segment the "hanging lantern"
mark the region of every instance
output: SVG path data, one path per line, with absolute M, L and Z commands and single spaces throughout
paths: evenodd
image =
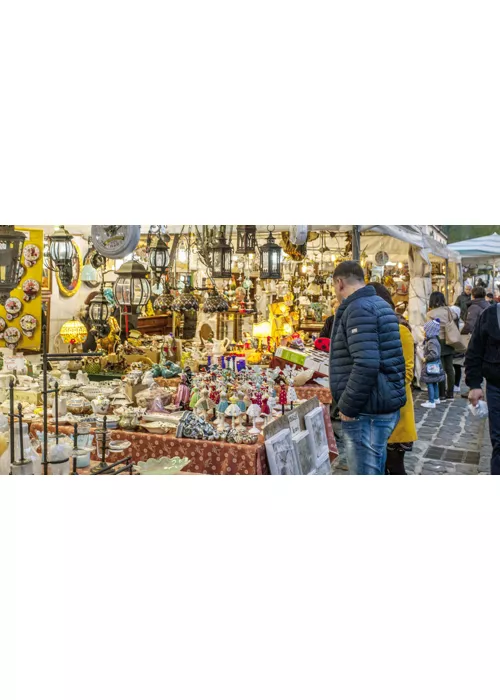
M 226 242 L 225 235 L 225 231 L 224 227 L 221 227 L 218 240 L 211 248 L 211 271 L 213 278 L 217 279 L 222 278 L 232 278 L 231 265 L 232 247 Z
M 237 243 L 236 254 L 254 254 L 257 243 L 256 235 L 257 233 L 257 227 L 254 225 L 237 225 Z
M 111 315 L 111 307 L 102 290 L 92 299 L 89 308 L 89 317 L 93 324 L 97 326 L 105 325 Z
M 63 226 L 56 226 L 53 234 L 50 238 L 49 253 L 50 258 L 55 265 L 62 266 L 72 262 L 74 255 L 74 251 L 73 238 Z
M 86 327 L 80 320 L 73 318 L 73 319 L 64 323 L 60 330 L 60 336 L 64 343 L 70 345 L 70 350 L 75 344 L 82 343 L 86 340 L 88 333 Z
M 147 272 L 145 267 L 139 262 L 134 260 L 123 264 L 117 272 L 117 277 L 113 287 L 113 293 L 117 304 L 122 308 L 129 307 L 134 311 L 141 307 L 146 305 L 149 300 L 151 291 L 149 282 L 146 278 Z
M 15 230 L 13 225 L 0 225 L 0 300 L 8 298 L 12 290 L 18 285 L 20 264 L 23 247 L 26 237 L 24 233 Z
M 274 227 L 272 227 L 268 227 L 269 232 L 269 236 L 266 243 L 259 248 L 260 256 L 260 279 L 281 279 L 281 263 L 282 249 L 276 242 L 272 234 Z
M 170 286 L 167 281 L 165 284 L 163 293 L 158 296 L 155 300 L 153 306 L 155 310 L 166 311 L 171 311 L 175 299 Z
M 172 310 L 179 313 L 183 313 L 187 311 L 197 311 L 199 307 L 199 303 L 197 299 L 193 293 L 193 289 L 189 284 L 184 287 L 184 291 L 175 299 L 172 305 Z
M 150 268 L 155 278 L 158 279 L 166 272 L 170 261 L 170 253 L 166 242 L 163 237 L 159 235 L 154 245 L 150 247 L 149 258 L 149 262 Z
M 214 289 L 210 293 L 203 306 L 203 312 L 208 313 L 221 313 L 229 311 L 229 304 L 228 300 L 224 296 Z

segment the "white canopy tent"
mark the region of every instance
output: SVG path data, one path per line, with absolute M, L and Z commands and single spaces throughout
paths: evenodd
M 490 235 L 457 242 L 449 245 L 448 247 L 462 256 L 462 261 L 467 265 L 475 263 L 489 263 L 492 267 L 492 283 L 495 284 L 497 273 L 500 267 L 500 234 L 494 233 Z M 495 294 L 497 290 L 493 288 L 492 290 Z

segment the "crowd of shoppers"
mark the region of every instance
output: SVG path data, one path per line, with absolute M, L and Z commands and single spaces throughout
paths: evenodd
M 339 305 L 334 314 L 327 319 L 320 337 L 330 337 L 330 388 L 341 423 L 349 471 L 355 474 L 405 474 L 404 458 L 417 438 L 412 392 L 415 363 L 415 346 L 412 330 L 406 320 L 396 312 L 390 293 L 381 283 L 365 283 L 363 268 L 355 262 L 347 261 L 338 265 L 333 274 L 333 282 Z M 429 392 L 422 406 L 430 410 L 443 401 L 451 401 L 460 388 L 462 368 L 465 362 L 465 381 L 470 390 L 467 395 L 474 406 L 486 396 L 490 414 L 490 434 L 493 447 L 491 472 L 500 475 L 500 305 L 487 295 L 484 285 L 466 286 L 453 306 L 448 306 L 443 293 L 436 291 L 430 295 L 422 350 L 421 387 Z M 482 387 L 484 379 L 488 385 L 485 394 Z

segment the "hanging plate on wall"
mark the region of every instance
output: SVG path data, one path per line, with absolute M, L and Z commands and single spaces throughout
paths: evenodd
M 100 254 L 107 258 L 116 259 L 122 258 L 133 252 L 136 248 L 140 239 L 141 225 L 93 225 L 91 229 L 91 236 L 94 247 Z

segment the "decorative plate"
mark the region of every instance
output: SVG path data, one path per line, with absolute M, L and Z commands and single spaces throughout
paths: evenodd
M 116 259 L 125 257 L 134 251 L 139 243 L 141 227 L 140 225 L 93 225 L 91 229 L 91 237 L 95 248 L 99 253 L 107 258 Z
M 39 247 L 34 244 L 30 243 L 24 246 L 24 259 L 27 267 L 32 267 L 39 259 L 41 254 Z
M 29 314 L 24 314 L 20 319 L 19 324 L 23 332 L 26 336 L 31 338 L 33 335 L 37 325 L 37 319 L 33 315 Z
M 5 329 L 3 334 L 3 338 L 5 342 L 8 346 L 16 346 L 21 338 L 21 332 L 17 328 L 13 327 L 9 327 Z
M 3 336 L 3 333 L 7 325 L 5 319 L 2 317 L 0 317 L 0 338 L 4 337 Z
M 28 302 L 32 300 L 36 297 L 40 290 L 40 285 L 38 281 L 30 278 L 25 281 L 22 286 L 22 289 L 24 293 L 24 301 Z
M 10 297 L 3 303 L 7 313 L 7 320 L 12 320 L 16 318 L 19 314 L 22 308 L 22 302 L 18 298 L 14 297 Z
M 375 256 L 375 261 L 378 266 L 381 266 L 386 265 L 389 260 L 389 255 L 384 251 L 378 251 Z

